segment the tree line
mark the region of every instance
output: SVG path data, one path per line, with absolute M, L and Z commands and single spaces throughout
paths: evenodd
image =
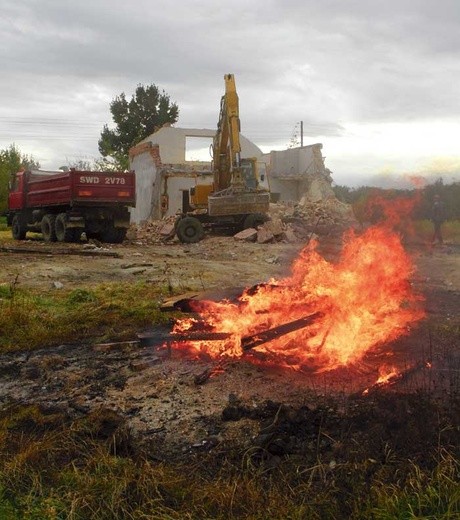
M 0 215 L 4 213 L 7 209 L 8 189 L 10 177 L 11 174 L 20 170 L 21 169 L 39 169 L 41 164 L 30 155 L 24 154 L 13 144 L 7 148 L 0 151 Z

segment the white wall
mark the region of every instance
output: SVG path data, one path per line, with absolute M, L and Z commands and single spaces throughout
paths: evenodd
M 317 144 L 278 151 L 271 151 L 269 155 L 270 174 L 271 178 L 278 177 L 304 177 L 310 173 L 315 173 L 315 153 L 321 155 L 322 144 Z
M 135 156 L 131 159 L 130 168 L 135 171 L 136 181 L 136 207 L 130 208 L 131 218 L 131 222 L 138 223 L 149 219 L 151 215 L 152 210 L 153 194 L 156 182 L 157 184 L 157 169 L 150 154 L 147 152 Z
M 295 179 L 287 180 L 285 179 L 281 180 L 273 176 L 270 180 L 270 191 L 272 195 L 274 200 L 282 202 L 293 201 L 299 201 L 302 195 L 300 191 L 300 186 L 301 182 Z
M 192 129 L 169 127 L 164 127 L 159 130 L 139 143 L 150 142 L 153 144 L 158 144 L 160 149 L 161 162 L 166 165 L 172 164 L 177 165 L 186 163 L 185 159 L 186 145 L 186 137 L 204 137 L 213 138 L 217 130 L 205 129 Z M 247 158 L 254 157 L 261 158 L 263 154 L 261 150 L 257 146 L 242 135 L 240 135 L 241 149 L 241 158 Z
M 274 199 L 278 198 L 281 201 L 298 201 L 306 196 L 313 200 L 321 200 L 333 196 L 333 192 L 330 183 L 329 171 L 325 167 L 322 152 L 322 144 L 317 143 L 311 145 L 278 151 L 272 151 L 264 156 L 269 165 L 269 173 L 270 189 Z

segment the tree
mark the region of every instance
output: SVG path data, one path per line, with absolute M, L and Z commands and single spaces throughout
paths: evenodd
M 22 169 L 40 169 L 40 164 L 32 156 L 21 153 L 14 143 L 8 148 L 0 150 L 0 214 L 3 214 L 7 210 L 8 190 L 8 183 L 10 179 L 10 175 Z
M 146 86 L 139 84 L 130 101 L 126 100 L 126 96 L 123 92 L 111 102 L 110 109 L 116 129 L 109 129 L 108 125 L 104 125 L 98 144 L 101 155 L 105 158 L 110 157 L 119 169 L 127 169 L 129 165 L 129 149 L 151 134 L 159 129 L 167 123 L 173 124 L 177 121 L 179 110 L 176 103 L 171 103 L 170 98 L 164 91 L 160 92 L 157 86 L 153 84 Z

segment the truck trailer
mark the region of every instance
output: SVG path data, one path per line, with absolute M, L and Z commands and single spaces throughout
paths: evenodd
M 129 207 L 135 206 L 135 172 L 102 172 L 72 170 L 55 172 L 36 170 L 22 171 L 12 174 L 9 185 L 7 223 L 12 229 L 12 237 L 17 240 L 24 240 L 28 231 L 41 232 L 46 242 L 75 242 L 80 240 L 83 231 L 88 239 L 93 238 L 109 243 L 120 243 L 124 240 L 130 221 Z

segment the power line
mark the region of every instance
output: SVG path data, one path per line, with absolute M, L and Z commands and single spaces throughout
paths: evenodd
M 95 120 L 89 121 L 86 119 L 52 118 L 48 117 L 32 117 L 10 116 L 0 116 L 0 121 L 11 122 L 19 122 L 23 123 L 38 122 L 61 123 L 74 123 L 99 124 L 103 124 L 107 121 L 103 121 Z
M 0 134 L 0 139 L 3 140 L 13 141 L 18 140 L 45 140 L 43 141 L 50 140 L 71 140 L 75 141 L 84 140 L 95 140 L 95 136 L 83 136 L 77 135 L 65 136 L 59 135 L 61 136 L 39 135 L 18 135 L 12 136 L 10 135 L 6 136 Z

